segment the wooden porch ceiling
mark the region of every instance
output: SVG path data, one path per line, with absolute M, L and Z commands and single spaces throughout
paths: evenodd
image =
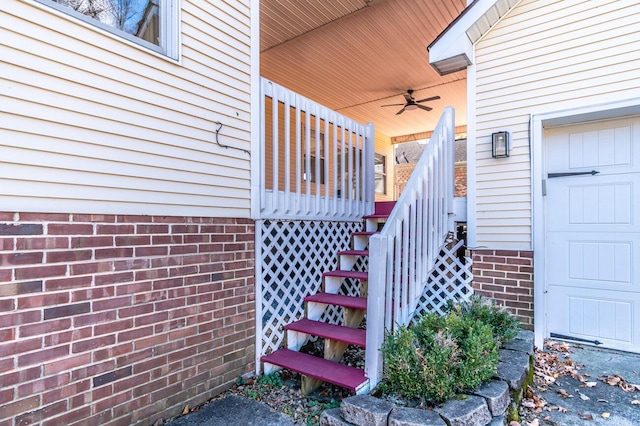
M 436 37 L 466 6 L 465 0 L 260 0 L 261 75 L 361 122 L 374 122 L 377 131 L 392 137 L 433 130 L 444 108 L 451 105 L 456 109 L 456 126 L 466 125 L 466 70 L 441 77 L 429 64 L 427 47 Z M 423 104 L 433 108 L 434 111 L 412 110 L 396 116 L 401 107 L 380 107 L 385 104 L 403 103 L 407 89 L 413 89 L 416 100 L 438 95 L 441 99 Z

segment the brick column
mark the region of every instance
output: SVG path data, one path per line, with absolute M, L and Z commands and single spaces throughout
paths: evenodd
M 475 292 L 494 300 L 500 305 L 504 306 L 517 316 L 525 329 L 533 330 L 534 319 L 533 306 L 534 300 L 533 277 L 533 251 L 501 250 L 471 250 L 473 262 L 472 269 L 474 277 L 472 284 Z

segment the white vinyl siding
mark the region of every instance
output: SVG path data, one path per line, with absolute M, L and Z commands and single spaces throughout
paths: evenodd
M 251 65 L 250 48 L 250 2 L 215 3 L 181 0 L 181 62 L 175 62 L 133 43 L 31 0 L 4 2 L 0 15 L 1 58 L 0 75 L 0 198 L 3 211 L 63 212 L 180 215 L 223 217 L 250 217 L 250 154 L 241 150 L 250 150 Z M 217 145 L 215 139 L 216 121 L 221 122 L 220 143 L 242 149 L 228 149 Z
M 476 185 L 477 246 L 511 249 L 532 249 L 531 180 L 529 138 L 529 114 L 538 114 L 640 97 L 640 50 L 638 46 L 638 23 L 640 19 L 640 5 L 637 1 L 543 0 L 524 0 L 490 31 L 476 46 Z M 511 157 L 504 159 L 491 159 L 491 132 L 509 130 L 512 143 Z

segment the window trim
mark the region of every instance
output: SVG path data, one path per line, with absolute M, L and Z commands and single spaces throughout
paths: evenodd
M 387 166 L 388 164 L 387 159 L 387 155 L 382 153 L 374 152 L 374 193 L 380 195 L 387 195 L 387 177 L 388 173 Z M 381 176 L 383 180 L 383 191 L 379 192 L 376 188 L 375 181 L 378 176 Z M 375 171 L 375 162 L 378 158 L 382 159 L 383 171 L 379 173 Z
M 119 29 L 87 16 L 70 8 L 51 0 L 34 0 L 34 1 L 59 12 L 64 15 L 78 20 L 91 27 L 99 29 L 117 37 L 149 50 L 164 57 L 179 61 L 180 57 L 180 23 L 181 19 L 180 14 L 180 0 L 158 0 L 160 11 L 160 45 L 156 45 Z

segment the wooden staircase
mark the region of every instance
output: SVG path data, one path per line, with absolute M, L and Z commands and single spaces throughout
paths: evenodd
M 302 394 L 310 394 L 325 381 L 345 388 L 356 394 L 363 394 L 369 391 L 369 381 L 365 375 L 364 370 L 339 363 L 349 344 L 366 347 L 366 330 L 358 328 L 364 318 L 367 307 L 368 281 L 368 272 L 353 270 L 359 257 L 368 257 L 368 241 L 370 236 L 378 232 L 381 223 L 386 222 L 396 202 L 376 202 L 374 214 L 363 217 L 366 230 L 352 233 L 352 249 L 337 252 L 339 259 L 339 269 L 322 273 L 322 292 L 304 298 L 306 317 L 285 326 L 287 348 L 281 349 L 261 358 L 266 375 L 279 367 L 300 373 L 302 377 Z M 324 339 L 324 357 L 322 358 L 298 352 L 311 336 L 316 336 Z M 339 306 L 343 308 L 343 325 L 330 324 L 320 321 L 322 315 L 328 306 Z M 339 293 L 345 279 L 359 283 L 359 296 L 350 296 Z

